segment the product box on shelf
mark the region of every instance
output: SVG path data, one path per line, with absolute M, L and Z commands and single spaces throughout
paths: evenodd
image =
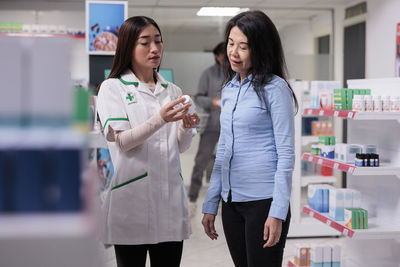
M 331 245 L 332 253 L 332 262 L 331 266 L 334 267 L 340 267 L 341 259 L 341 247 L 338 245 Z
M 324 109 L 333 110 L 334 108 L 334 89 L 336 88 L 340 88 L 340 82 L 338 81 L 312 81 L 311 84 L 311 108 Z
M 329 210 L 329 190 L 330 186 L 325 184 L 310 184 L 308 187 L 308 203 L 310 207 L 311 208 L 317 211 L 322 212 L 328 212 Z
M 295 247 L 295 252 L 294 263 L 298 266 L 304 267 L 309 266 L 310 266 L 310 249 L 311 249 L 309 244 L 296 244 Z
M 334 136 L 320 135 L 319 138 L 320 154 L 322 157 L 329 158 L 333 159 L 335 155 L 335 138 Z
M 359 191 L 352 189 L 348 189 L 346 190 L 351 191 L 352 195 L 352 206 L 350 207 L 355 208 L 360 208 L 361 204 L 361 195 L 360 191 Z
M 361 153 L 361 152 L 363 148 L 361 145 L 355 144 L 349 144 L 339 143 L 335 145 L 335 159 L 348 163 L 354 164 L 354 161 L 357 153 Z
M 331 267 L 332 257 L 332 248 L 329 246 L 324 246 L 323 249 L 323 267 Z
M 313 245 L 310 250 L 310 266 L 313 267 L 323 267 L 323 246 L 319 245 Z
M 347 228 L 354 229 L 368 229 L 368 211 L 364 209 L 358 208 L 346 208 L 345 211 L 345 217 L 344 224 Z
M 344 88 L 342 89 L 334 89 L 334 109 L 337 110 L 347 110 L 347 94 L 348 90 Z
M 344 219 L 344 197 L 345 191 L 346 190 L 337 188 L 331 187 L 329 191 L 329 217 L 337 221 L 343 221 Z
M 313 244 L 299 243 L 295 245 L 295 252 L 294 263 L 297 266 L 306 267 L 310 266 L 319 267 L 340 267 L 341 261 L 341 246 L 334 244 Z

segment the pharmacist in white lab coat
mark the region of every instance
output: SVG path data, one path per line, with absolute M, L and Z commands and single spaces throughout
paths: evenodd
M 159 27 L 151 18 L 141 16 L 128 18 L 121 26 L 115 57 L 109 78 L 102 83 L 98 96 L 98 112 L 114 165 L 115 173 L 103 207 L 100 225 L 100 237 L 104 243 L 114 245 L 118 266 L 145 266 L 147 252 L 149 252 L 151 267 L 166 266 L 179 266 L 182 254 L 183 240 L 188 238 L 191 232 L 184 187 L 181 173 L 179 153 L 185 151 L 190 145 L 192 137 L 192 130 L 199 122 L 198 114 L 188 115 L 189 104 L 183 105 L 182 90 L 175 85 L 164 80 L 156 71 L 160 64 L 163 50 L 162 38 Z

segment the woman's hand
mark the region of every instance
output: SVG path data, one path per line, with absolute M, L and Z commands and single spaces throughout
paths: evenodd
M 190 114 L 186 114 L 183 118 L 182 121 L 184 129 L 185 128 L 194 128 L 199 124 L 200 120 L 200 119 L 196 113 L 195 113 L 191 115 Z
M 179 98 L 168 103 L 164 106 L 161 108 L 160 113 L 161 117 L 167 122 L 171 122 L 180 120 L 184 118 L 188 111 L 188 107 L 192 104 L 188 103 L 177 108 L 173 108 L 177 105 L 184 102 L 185 100 L 184 98 L 180 97 Z
M 213 240 L 218 238 L 218 235 L 215 229 L 214 223 L 215 221 L 215 215 L 211 214 L 204 214 L 202 221 L 202 224 L 204 228 L 206 234 Z
M 265 223 L 264 228 L 264 238 L 267 242 L 264 244 L 263 248 L 270 247 L 274 246 L 279 242 L 282 230 L 282 220 L 272 217 L 268 217 Z

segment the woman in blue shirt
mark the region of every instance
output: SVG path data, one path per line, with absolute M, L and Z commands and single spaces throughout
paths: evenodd
M 297 101 L 293 91 L 286 81 L 286 66 L 280 38 L 276 28 L 270 19 L 262 11 L 248 11 L 237 15 L 228 22 L 225 33 L 226 52 L 225 63 L 225 71 L 227 82 L 222 90 L 221 128 L 215 164 L 203 209 L 204 216 L 202 221 L 206 234 L 212 239 L 217 239 L 218 235 L 215 229 L 214 224 L 219 202 L 222 197 L 222 222 L 228 246 L 235 266 L 240 267 L 270 267 L 281 266 L 284 248 L 290 220 L 289 200 L 291 192 L 292 174 L 294 163 L 294 110 L 297 106 Z

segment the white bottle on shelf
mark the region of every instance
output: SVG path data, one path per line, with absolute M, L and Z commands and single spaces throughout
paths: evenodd
M 391 102 L 390 95 L 386 95 L 382 96 L 382 110 L 383 112 L 387 112 L 391 110 Z
M 372 95 L 366 95 L 364 96 L 365 104 L 365 111 L 371 112 L 374 111 L 374 102 L 372 98 Z
M 379 95 L 373 95 L 374 113 L 375 112 L 382 112 L 382 103 L 381 96 Z
M 362 95 L 354 95 L 352 103 L 352 110 L 355 111 L 365 111 L 365 103 L 364 96 Z
M 391 111 L 394 112 L 399 112 L 400 110 L 400 96 L 391 96 L 390 100 L 391 104 Z

